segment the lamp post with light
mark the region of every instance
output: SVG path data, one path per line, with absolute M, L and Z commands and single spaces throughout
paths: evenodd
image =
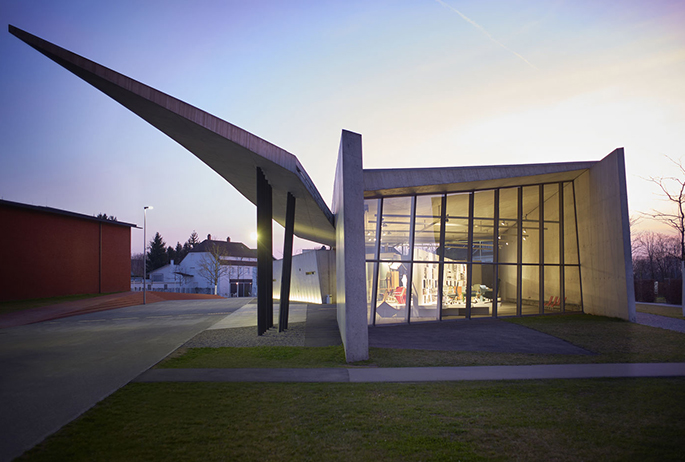
M 144 269 L 143 292 L 143 304 L 146 304 L 146 296 L 147 274 L 146 268 L 147 260 L 147 250 L 146 227 L 146 214 L 148 209 L 153 209 L 153 206 L 145 206 L 144 209 L 144 259 L 143 263 Z

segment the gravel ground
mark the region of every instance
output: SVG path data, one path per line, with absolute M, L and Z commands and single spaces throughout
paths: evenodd
M 277 327 L 269 329 L 264 335 L 257 336 L 257 326 L 223 329 L 207 330 L 197 335 L 182 346 L 185 348 L 193 348 L 208 347 L 212 348 L 223 347 L 244 347 L 267 346 L 305 346 L 305 323 L 289 323 L 289 328 L 280 334 Z
M 685 333 L 685 320 L 663 316 L 637 312 L 637 323 L 641 324 L 675 331 Z

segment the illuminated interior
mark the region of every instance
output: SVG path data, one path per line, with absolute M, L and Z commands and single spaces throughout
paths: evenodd
M 369 325 L 486 317 L 535 315 L 582 310 L 574 188 L 572 182 L 566 182 L 445 194 L 390 197 L 365 200 L 365 224 L 368 319 Z

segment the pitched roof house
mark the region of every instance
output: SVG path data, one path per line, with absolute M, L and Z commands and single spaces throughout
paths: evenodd
M 177 264 L 173 261 L 169 264 L 150 272 L 150 279 L 147 286 L 151 290 L 168 290 L 176 292 L 205 293 L 214 293 L 226 297 L 248 297 L 256 294 L 257 280 L 256 268 L 257 264 L 256 249 L 251 249 L 241 242 L 231 242 L 229 237 L 226 241 L 212 240 L 209 234 L 207 239 L 195 246 L 182 261 Z M 218 257 L 222 269 L 218 271 L 220 275 L 217 286 L 212 283 L 209 269 L 213 260 Z M 133 283 L 134 291 L 139 284 Z

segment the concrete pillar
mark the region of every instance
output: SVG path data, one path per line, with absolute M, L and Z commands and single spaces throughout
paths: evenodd
M 347 362 L 352 362 L 368 359 L 368 335 L 366 289 L 364 225 L 363 221 L 364 213 L 362 150 L 361 135 L 343 130 L 340 145 L 336 170 L 332 211 L 335 217 L 336 231 L 336 242 L 337 318 Z
M 621 318 L 632 321 L 636 321 L 629 220 L 624 157 L 623 148 L 618 148 L 575 180 L 578 221 L 578 235 L 584 310 L 587 313 Z

